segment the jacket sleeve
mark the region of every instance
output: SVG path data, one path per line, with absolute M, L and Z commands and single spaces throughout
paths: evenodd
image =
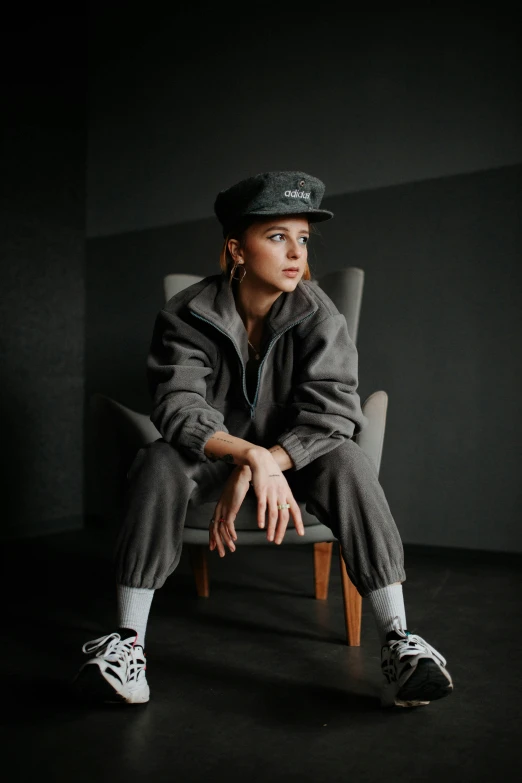
M 151 420 L 166 441 L 183 450 L 196 460 L 208 463 L 209 459 L 204 452 L 204 447 L 208 439 L 217 431 L 228 432 L 223 414 L 206 401 L 206 377 L 212 373 L 212 365 L 205 341 L 196 330 L 188 325 L 174 313 L 161 310 L 157 315 L 147 361 L 147 380 L 152 402 Z
M 362 413 L 359 395 L 356 390 L 358 386 L 358 354 L 354 343 L 349 335 L 344 315 L 337 313 L 328 317 L 315 326 L 304 340 L 293 387 L 293 396 L 290 406 L 291 426 L 278 437 L 277 441 L 289 454 L 298 470 L 322 455 L 332 450 L 368 425 L 370 420 Z

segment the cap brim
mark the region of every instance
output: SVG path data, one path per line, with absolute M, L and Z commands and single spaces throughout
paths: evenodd
M 312 223 L 325 221 L 334 217 L 334 213 L 328 210 L 314 209 L 316 210 L 296 210 L 295 212 L 283 211 L 275 211 L 271 210 L 250 212 L 240 216 L 239 220 L 251 217 L 263 217 L 267 218 L 271 217 L 302 216 L 306 218 Z M 222 223 L 223 236 L 226 237 L 235 224 Z
M 297 209 L 295 212 L 289 211 L 262 211 L 250 212 L 243 217 L 255 216 L 266 217 L 274 216 L 272 217 L 281 216 L 302 216 L 307 218 L 311 222 L 320 222 L 328 220 L 334 217 L 334 213 L 328 210 L 323 210 L 319 209 L 313 210 L 301 210 Z
M 318 210 L 311 213 L 305 213 L 305 214 L 311 222 L 320 222 L 328 220 L 334 217 L 334 213 L 330 211 L 326 210 Z M 313 215 L 313 217 L 310 216 Z

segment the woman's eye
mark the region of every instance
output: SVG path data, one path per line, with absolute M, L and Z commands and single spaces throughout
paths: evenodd
M 281 233 L 277 233 L 279 234 L 272 235 L 268 238 L 277 242 L 284 241 L 285 237 L 285 235 Z M 305 236 L 299 237 L 300 244 L 306 245 L 308 242 L 309 237 Z

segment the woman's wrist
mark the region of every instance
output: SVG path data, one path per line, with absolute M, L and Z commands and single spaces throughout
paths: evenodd
M 252 478 L 252 470 L 248 464 L 244 464 L 242 465 L 238 465 L 236 469 L 239 476 L 243 479 L 250 483 Z
M 256 467 L 262 460 L 266 459 L 267 455 L 271 456 L 269 451 L 265 448 L 260 446 L 255 446 L 255 447 L 248 449 L 245 455 L 245 459 L 244 466 L 252 468 Z
M 251 481 L 253 472 L 254 469 L 264 464 L 266 467 L 279 467 L 277 461 L 271 451 L 266 448 L 259 446 L 253 448 L 248 450 L 245 455 L 246 461 L 241 467 L 245 471 L 244 475 L 248 477 L 249 483 L 253 486 Z M 274 462 L 277 464 L 274 466 Z

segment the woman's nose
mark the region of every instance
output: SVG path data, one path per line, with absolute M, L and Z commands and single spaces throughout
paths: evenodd
M 288 256 L 292 258 L 298 258 L 302 256 L 303 245 L 297 242 L 294 242 L 290 244 L 288 251 Z

